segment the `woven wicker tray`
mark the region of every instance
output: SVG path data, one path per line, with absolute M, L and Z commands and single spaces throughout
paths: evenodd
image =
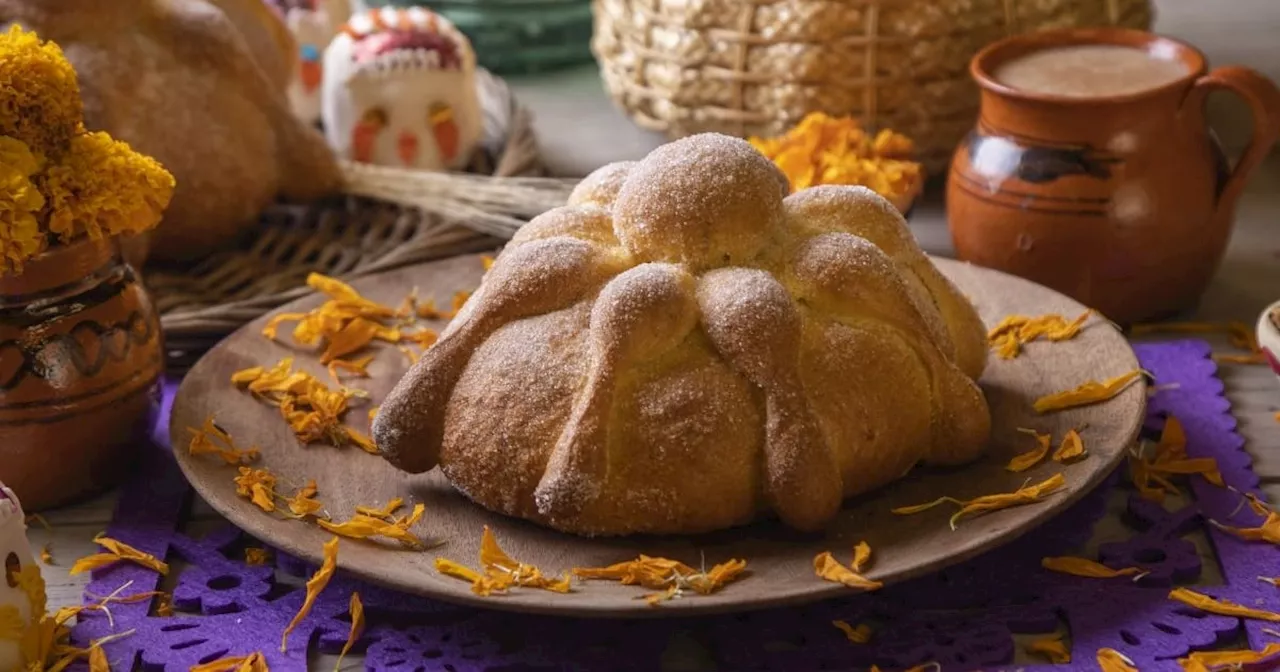
M 470 174 L 430 173 L 351 164 L 345 166 L 346 183 L 344 196 L 309 205 L 276 204 L 262 215 L 259 227 L 233 247 L 214 254 L 192 268 L 148 267 L 143 276 L 161 316 L 171 372 L 182 373 L 213 345 L 245 323 L 309 292 L 304 280 L 312 272 L 349 279 L 431 259 L 495 248 L 524 221 L 564 202 L 575 181 L 543 177 L 529 112 L 518 104 L 503 81 L 482 71 L 478 78 L 485 117 L 485 140 Z

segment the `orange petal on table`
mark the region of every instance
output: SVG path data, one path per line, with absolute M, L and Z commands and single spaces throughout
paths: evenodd
M 110 666 L 105 653 L 102 647 L 98 645 L 94 645 L 90 647 L 88 657 L 88 666 L 89 672 L 110 672 Z
M 1159 461 L 1151 464 L 1149 468 L 1153 473 L 1182 475 L 1199 474 L 1207 481 L 1222 488 L 1225 484 L 1215 459 L 1210 457 L 1203 458 L 1190 458 L 1177 460 Z
M 483 578 L 482 575 L 466 566 L 446 558 L 438 557 L 435 561 L 435 567 L 438 572 L 444 575 L 472 583 L 478 582 Z
M 403 499 L 399 497 L 395 497 L 388 501 L 384 506 L 379 508 L 360 506 L 355 507 L 356 513 L 366 516 L 387 520 L 391 519 L 395 512 L 403 506 Z
M 361 358 L 353 360 L 341 359 L 335 359 L 329 362 L 327 369 L 332 379 L 336 381 L 339 379 L 339 371 L 344 372 L 361 377 L 369 377 L 367 367 L 373 360 L 376 356 L 371 354 Z
M 376 445 L 369 436 L 346 426 L 345 433 L 350 443 L 370 454 L 376 455 L 381 454 Z
M 236 446 L 229 435 L 216 425 L 213 416 L 208 416 L 201 428 L 187 427 L 188 431 L 192 436 L 188 448 L 189 454 L 194 456 L 207 455 L 215 455 L 229 465 L 237 465 L 250 463 L 260 457 L 260 451 L 255 448 L 242 449 Z M 215 443 L 215 438 L 225 444 L 220 446 Z
M 716 564 L 705 575 L 710 580 L 710 588 L 706 592 L 711 592 L 725 585 L 738 579 L 746 569 L 748 563 L 743 559 L 732 559 L 723 563 Z M 705 592 L 696 583 L 694 588 L 700 592 Z
M 1176 660 L 1185 672 L 1210 672 L 1216 670 L 1239 669 L 1244 665 L 1263 661 L 1274 656 L 1280 656 L 1280 642 L 1273 642 L 1264 646 L 1261 651 L 1243 650 L 1194 652 L 1183 658 Z M 1279 667 L 1280 661 L 1275 661 Z
M 1043 497 L 1056 491 L 1065 485 L 1065 478 L 1059 473 L 1037 484 L 1025 486 L 1012 493 L 981 496 L 963 503 L 961 509 L 954 514 L 949 521 L 952 529 L 956 529 L 956 525 L 961 518 L 971 515 L 980 515 L 1016 506 L 1036 503 L 1042 501 Z
M 438 333 L 434 330 L 423 328 L 423 329 L 403 335 L 403 339 L 416 344 L 424 349 L 429 348 L 437 342 L 438 338 Z
M 352 320 L 336 333 L 330 335 L 324 350 L 320 356 L 320 364 L 327 364 L 339 358 L 367 347 L 379 333 L 383 327 L 376 322 L 363 318 L 357 318 Z
M 1014 456 L 1006 466 L 1006 470 L 1014 473 L 1025 471 L 1039 464 L 1048 454 L 1051 448 L 1051 435 L 1038 433 L 1031 431 L 1037 443 L 1037 447 L 1029 451 Z
M 323 506 L 315 497 L 318 491 L 315 480 L 311 479 L 291 497 L 285 499 L 290 512 L 299 517 L 314 516 L 320 512 Z
M 871 558 L 871 548 L 865 541 L 861 541 L 855 546 L 852 561 L 850 567 L 856 573 L 861 573 Z
M 673 583 L 664 590 L 660 592 L 642 595 L 641 597 L 650 607 L 656 607 L 661 603 L 672 599 L 679 594 L 680 590 L 679 586 Z
M 153 570 L 163 575 L 167 575 L 169 568 L 167 564 L 150 554 L 139 550 L 127 544 L 99 534 L 93 541 L 108 551 L 78 560 L 68 573 L 74 575 L 121 561 L 128 561 Z
M 310 612 L 316 600 L 336 571 L 339 540 L 336 536 L 323 545 L 323 563 L 306 583 L 306 595 L 300 609 L 290 622 L 282 634 L 280 649 L 282 653 L 287 651 L 287 639 L 289 635 L 296 627 Z
M 697 574 L 696 570 L 678 561 L 662 558 L 640 555 L 637 559 L 618 563 L 602 568 L 573 568 L 572 573 L 580 578 L 589 580 L 593 579 L 616 580 L 625 585 L 640 585 L 654 589 L 666 588 L 673 579 L 678 576 L 687 577 Z
M 1085 457 L 1087 453 L 1084 446 L 1082 438 L 1077 430 L 1071 428 L 1063 438 L 1058 448 L 1054 452 L 1052 456 L 1053 460 L 1060 463 L 1073 461 Z
M 268 564 L 271 557 L 271 553 L 267 548 L 249 547 L 244 549 L 245 561 L 246 564 L 252 566 L 260 566 Z
M 1118 570 L 1085 558 L 1075 557 L 1044 557 L 1041 563 L 1044 568 L 1056 572 L 1091 578 L 1113 578 L 1123 576 L 1139 576 L 1145 574 L 1145 570 L 1135 567 L 1128 567 Z
M 274 491 L 277 478 L 266 469 L 253 469 L 241 466 L 239 470 L 239 475 L 234 478 L 237 488 L 237 495 L 248 499 L 262 510 L 268 512 L 275 512 Z
M 1220 530 L 1249 541 L 1263 541 L 1275 544 L 1280 544 L 1280 513 L 1273 511 L 1267 511 L 1265 520 L 1258 527 L 1234 527 L 1211 521 Z
M 272 340 L 277 340 L 279 327 L 284 324 L 290 322 L 299 322 L 307 318 L 307 313 L 290 313 L 280 313 L 271 317 L 263 328 L 261 333 L 265 337 Z
M 231 378 L 231 382 L 236 385 L 242 385 L 250 383 L 261 377 L 265 372 L 264 366 L 256 366 L 234 372 Z
M 245 656 L 227 657 L 190 667 L 190 672 L 269 672 L 265 658 L 259 651 Z
M 1113 649 L 1107 648 L 1102 648 L 1097 653 L 1097 662 L 1101 672 L 1139 672 L 1132 660 L 1123 654 Z
M 1207 612 L 1221 615 L 1255 619 L 1276 622 L 1280 622 L 1280 613 L 1257 609 L 1214 598 L 1186 588 L 1175 588 L 1169 593 L 1169 598 Z
M 358 593 L 353 591 L 349 603 L 349 612 L 352 620 L 348 637 L 340 653 L 334 670 L 340 670 L 342 661 L 355 644 L 363 634 L 365 627 L 364 609 Z
M 881 582 L 868 579 L 842 565 L 834 558 L 830 552 L 822 552 L 814 558 L 814 569 L 817 576 L 825 580 L 842 584 L 851 588 L 868 591 L 874 591 L 884 586 Z
M 853 626 L 846 622 L 841 620 L 833 620 L 832 625 L 841 631 L 849 641 L 858 644 L 866 644 L 870 642 L 872 634 L 871 628 L 866 623 Z
M 306 284 L 315 291 L 325 294 L 332 299 L 340 301 L 359 302 L 365 299 L 349 285 L 334 278 L 313 272 L 309 274 L 306 280 Z
M 1044 413 L 1072 408 L 1106 401 L 1112 399 L 1142 377 L 1142 371 L 1134 370 L 1100 382 L 1091 380 L 1073 389 L 1040 397 L 1032 404 L 1036 413 Z
M 1030 641 L 1024 648 L 1027 653 L 1046 657 L 1052 664 L 1066 664 L 1071 662 L 1071 655 L 1060 635 L 1052 636 Z
M 321 519 L 316 522 L 326 530 L 336 535 L 356 539 L 367 539 L 375 537 L 383 537 L 395 540 L 409 546 L 421 548 L 425 546 L 422 540 L 407 530 L 408 525 L 399 524 L 357 514 L 350 520 L 337 523 Z
M 490 528 L 486 525 L 483 529 L 479 553 L 480 562 L 486 569 L 495 568 L 510 572 L 514 572 L 523 565 L 514 560 L 502 550 Z

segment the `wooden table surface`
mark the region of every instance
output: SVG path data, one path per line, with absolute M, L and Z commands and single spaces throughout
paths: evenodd
M 511 79 L 518 96 L 533 109 L 548 164 L 563 175 L 580 175 L 608 161 L 639 158 L 663 139 L 637 129 L 615 111 L 603 93 L 593 65 L 568 71 Z M 1191 318 L 1199 320 L 1240 320 L 1252 325 L 1265 305 L 1280 298 L 1280 154 L 1274 154 L 1254 178 L 1239 206 L 1235 232 L 1222 267 Z M 1156 31 L 1183 38 L 1204 50 L 1214 63 L 1243 63 L 1259 69 L 1280 82 L 1280 3 L 1275 0 L 1232 0 L 1211 5 L 1200 0 L 1164 0 L 1159 2 Z M 1280 381 L 1264 366 L 1227 366 L 1221 373 L 1247 446 L 1272 501 L 1280 501 L 1280 423 L 1272 416 L 1280 407 Z M 91 539 L 108 524 L 115 497 L 108 496 L 44 514 L 52 530 L 33 525 L 29 535 L 35 549 L 50 542 L 55 564 L 42 567 L 52 607 L 79 603 L 86 577 L 69 577 L 66 570 L 74 560 L 96 551 Z M 947 257 L 951 252 L 939 185 L 935 185 L 913 215 L 912 226 L 926 252 Z M 1248 118 L 1233 101 L 1213 101 L 1218 130 L 1229 147 L 1239 147 L 1248 135 Z M 196 527 L 213 523 L 217 516 L 201 503 L 195 511 Z M 346 669 L 361 669 L 356 658 L 349 658 Z

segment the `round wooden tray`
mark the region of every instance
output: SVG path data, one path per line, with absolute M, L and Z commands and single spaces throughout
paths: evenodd
M 1138 361 L 1120 333 L 1102 320 L 1093 320 L 1073 342 L 1031 344 L 1017 360 L 993 358 L 981 382 L 992 409 L 994 436 L 988 457 L 961 470 L 919 471 L 880 491 L 849 501 L 824 536 L 799 535 L 770 520 L 702 537 L 577 538 L 488 512 L 456 493 L 438 472 L 410 477 L 361 450 L 299 445 L 276 410 L 233 388 L 228 379 L 234 371 L 295 355 L 295 364 L 327 378 L 315 356 L 262 338 L 260 318 L 221 342 L 190 371 L 177 395 L 172 418 L 177 460 L 197 491 L 220 513 L 266 543 L 317 563 L 328 534 L 317 526 L 268 515 L 235 494 L 234 469 L 206 457 L 191 457 L 186 450 L 187 431 L 211 415 L 240 443 L 262 447 L 261 464 L 279 476 L 283 492 L 315 479 L 328 514 L 338 521 L 350 517 L 356 505 L 381 505 L 396 496 L 426 504 L 426 515 L 414 532 L 443 545 L 425 552 L 344 538 L 339 555 L 339 566 L 369 581 L 434 598 L 496 609 L 580 616 L 635 617 L 723 612 L 802 603 L 850 593 L 847 588 L 817 579 L 811 566 L 815 554 L 828 549 L 846 563 L 856 542 L 866 540 L 875 552 L 868 575 L 887 584 L 932 572 L 1010 541 L 1063 510 L 1101 482 L 1121 460 L 1138 431 L 1145 404 L 1145 387 L 1137 384 L 1107 403 L 1037 417 L 1030 407 L 1036 397 L 1136 369 Z M 749 575 L 715 594 L 672 600 L 655 609 L 637 599 L 646 589 L 600 581 L 578 582 L 570 595 L 520 588 L 506 595 L 481 598 L 471 593 L 467 583 L 437 574 L 432 564 L 438 555 L 476 567 L 481 531 L 488 524 L 511 556 L 553 575 L 574 567 L 595 567 L 635 558 L 640 553 L 677 559 L 695 567 L 740 557 L 748 562 Z M 974 301 L 988 325 L 1011 313 L 1077 315 L 1084 307 L 1070 299 L 1026 280 L 940 258 L 937 265 Z M 412 288 L 446 306 L 455 291 L 475 288 L 483 270 L 477 255 L 430 262 L 357 280 L 353 285 L 367 297 L 396 306 Z M 947 525 L 952 506 L 904 517 L 890 513 L 891 508 L 926 502 L 943 495 L 965 498 L 1010 491 L 1053 475 L 1062 470 L 1068 486 L 1042 502 L 963 520 L 955 531 Z M 1081 427 L 1089 457 L 1067 467 L 1050 461 L 1022 474 L 1004 470 L 1008 457 L 1031 448 L 1033 439 L 1015 430 L 1021 427 L 1052 433 L 1056 442 L 1068 429 Z M 389 347 L 370 365 L 371 378 L 352 383 L 369 390 L 374 404 L 383 398 L 408 365 L 405 356 Z M 367 413 L 362 407 L 347 414 L 351 426 L 367 430 Z M 283 311 L 306 310 L 320 302 L 311 296 L 283 307 Z

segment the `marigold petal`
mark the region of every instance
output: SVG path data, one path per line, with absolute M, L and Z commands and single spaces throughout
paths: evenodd
M 1006 470 L 1012 472 L 1020 472 L 1028 470 L 1042 462 L 1051 449 L 1051 435 L 1034 433 L 1037 444 L 1036 448 L 1013 457 L 1006 466 Z
M 1115 569 L 1094 561 L 1078 557 L 1044 557 L 1041 564 L 1044 568 L 1056 572 L 1091 578 L 1113 578 L 1123 576 L 1136 576 L 1144 574 L 1144 570 L 1134 567 L 1128 567 L 1121 569 Z
M 1036 413 L 1045 413 L 1103 402 L 1114 398 L 1131 385 L 1141 379 L 1142 374 L 1141 370 L 1134 370 L 1101 382 L 1091 380 L 1073 389 L 1040 397 L 1033 405 Z
M 349 611 L 352 621 L 348 636 L 335 665 L 335 671 L 340 670 L 343 660 L 363 634 L 365 627 L 364 609 L 358 593 L 353 591 L 349 603 Z
M 1221 615 L 1255 619 L 1276 622 L 1280 622 L 1280 613 L 1257 609 L 1233 603 L 1229 601 L 1216 598 L 1182 587 L 1171 590 L 1169 598 L 1207 612 Z
M 1067 664 L 1071 662 L 1071 656 L 1069 651 L 1060 636 L 1056 635 L 1050 637 L 1042 638 L 1031 641 L 1024 647 L 1027 653 L 1044 657 L 1054 664 Z
M 849 641 L 858 644 L 866 644 L 870 642 L 872 634 L 871 627 L 865 624 L 860 624 L 853 626 L 846 622 L 841 620 L 833 620 L 832 625 L 841 631 Z
M 1087 453 L 1083 443 L 1082 438 L 1076 429 L 1070 429 L 1063 438 L 1059 446 L 1053 453 L 1052 458 L 1054 461 L 1062 463 L 1074 461 L 1085 457 Z
M 436 571 L 443 575 L 473 583 L 479 582 L 483 577 L 477 572 L 459 563 L 439 556 L 435 561 L 435 565 Z
M 310 612 L 316 600 L 336 571 L 339 546 L 339 540 L 336 536 L 323 545 L 323 561 L 321 565 L 306 583 L 306 593 L 303 604 L 283 632 L 280 647 L 281 652 L 287 652 L 287 640 L 289 635 Z
M 823 552 L 814 558 L 814 569 L 817 576 L 825 580 L 842 584 L 851 588 L 867 591 L 874 591 L 884 586 L 881 582 L 870 580 L 854 572 L 850 569 L 842 565 L 834 558 L 830 552 Z
M 1139 672 L 1132 660 L 1123 654 L 1113 649 L 1107 648 L 1098 650 L 1096 659 L 1101 672 Z
M 1239 669 L 1244 665 L 1264 662 L 1273 662 L 1280 667 L 1280 642 L 1273 642 L 1265 645 L 1262 651 L 1242 650 L 1194 652 L 1177 661 L 1184 671 L 1189 672 L 1231 669 Z M 1267 661 L 1272 658 L 1278 658 L 1273 661 Z

